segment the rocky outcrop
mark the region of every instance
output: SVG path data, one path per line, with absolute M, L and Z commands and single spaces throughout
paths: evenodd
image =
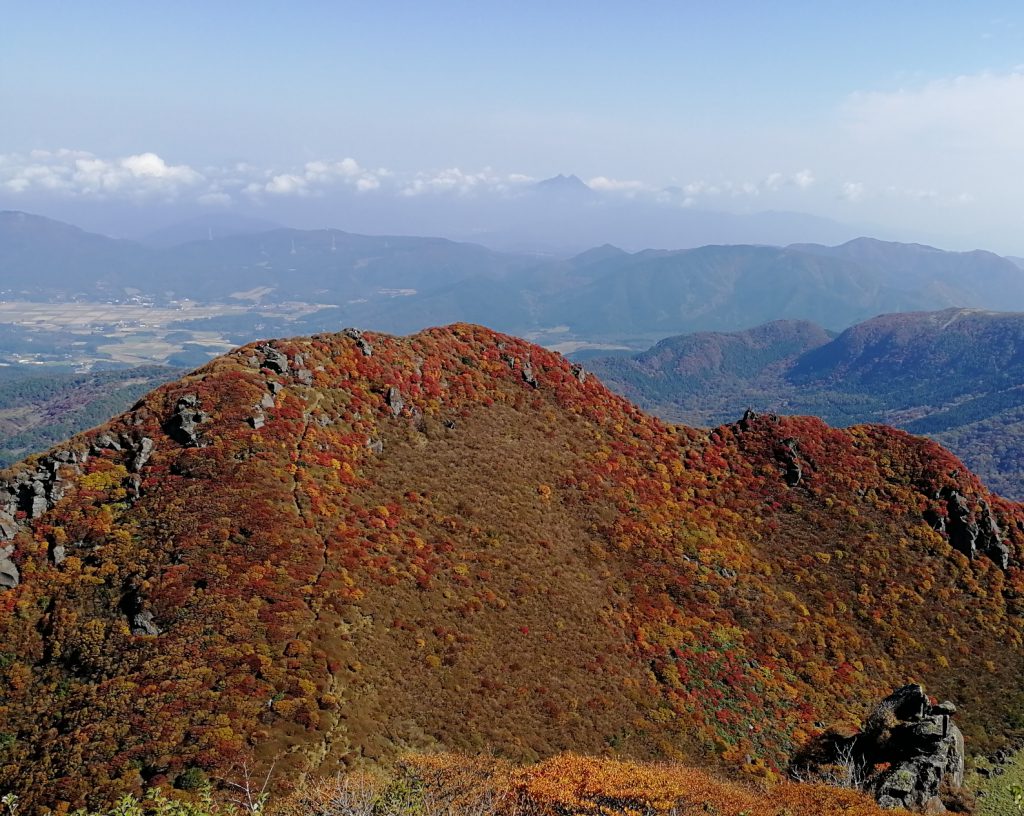
M 373 347 L 371 343 L 365 339 L 362 332 L 358 329 L 349 327 L 342 330 L 342 334 L 346 337 L 355 341 L 357 346 L 365 357 L 372 357 L 373 353 Z
M 18 586 L 20 582 L 20 574 L 17 567 L 11 559 L 15 548 L 11 545 L 0 547 L 0 589 L 12 589 Z
M 812 750 L 813 760 L 803 759 L 795 765 L 799 775 L 810 770 L 810 776 L 863 790 L 873 795 L 880 806 L 935 813 L 945 812 L 942 794 L 956 791 L 963 785 L 965 752 L 962 733 L 952 720 L 957 708 L 950 702 L 933 705 L 920 685 L 912 684 L 898 689 L 880 703 L 865 721 L 860 732 L 852 735 L 827 734 Z
M 539 387 L 539 383 L 535 376 L 532 364 L 529 360 L 523 363 L 522 374 L 523 381 L 532 387 L 535 388 Z
M 865 724 L 861 739 L 864 747 L 871 751 L 876 762 L 888 762 L 891 766 L 872 784 L 871 789 L 880 805 L 887 808 L 930 809 L 935 812 L 941 804 L 940 791 L 944 785 L 956 789 L 962 785 L 964 772 L 964 741 L 960 730 L 951 720 L 957 708 L 948 702 L 932 706 L 920 685 L 908 685 L 896 691 L 882 702 Z
M 393 416 L 396 417 L 400 416 L 405 406 L 405 401 L 397 387 L 392 386 L 387 390 L 386 400 Z
M 174 440 L 187 447 L 203 447 L 203 441 L 198 427 L 210 417 L 201 410 L 198 397 L 194 394 L 187 394 L 178 399 L 173 414 L 165 424 L 165 430 Z
M 128 470 L 134 473 L 138 473 L 148 462 L 154 450 L 154 443 L 151 438 L 143 436 L 136 440 L 129 440 L 129 449 L 131 453 L 128 459 L 127 464 Z
M 1010 552 L 999 524 L 987 502 L 980 500 L 976 509 L 972 509 L 967 498 L 958 491 L 946 487 L 935 496 L 945 503 L 945 515 L 930 511 L 926 518 L 937 531 L 947 536 L 950 545 L 972 560 L 980 554 L 989 558 L 1004 570 L 1009 566 Z
M 152 612 L 148 610 L 144 610 L 133 615 L 131 623 L 131 631 L 133 635 L 140 636 L 157 636 L 162 634 L 162 630 L 156 625 Z
M 587 379 L 587 373 L 583 366 L 579 364 L 572 364 L 570 368 L 572 375 L 580 384 L 585 384 Z
M 64 496 L 66 490 L 60 468 L 66 464 L 76 470 L 88 456 L 83 452 L 65 450 L 51 453 L 36 460 L 34 468 L 30 467 L 21 470 L 5 481 L 0 481 L 0 541 L 13 539 L 21 527 L 18 518 L 36 519 L 52 507 Z
M 783 441 L 777 455 L 784 468 L 784 476 L 787 484 L 792 487 L 799 485 L 803 477 L 803 469 L 798 457 L 798 444 L 796 439 L 788 438 Z M 744 417 L 746 420 L 747 416 L 745 413 Z
M 279 374 L 286 374 L 289 370 L 289 365 L 287 356 L 279 350 L 269 345 L 260 346 L 260 349 L 264 355 L 263 367 Z

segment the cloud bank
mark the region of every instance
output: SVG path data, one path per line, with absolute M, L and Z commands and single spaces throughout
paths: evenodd
M 501 173 L 488 167 L 474 172 L 451 166 L 435 171 L 400 173 L 384 168 L 367 169 L 352 157 L 313 160 L 296 167 L 261 167 L 244 163 L 199 168 L 169 161 L 151 151 L 120 157 L 102 157 L 82 150 L 60 149 L 0 154 L 0 191 L 13 195 L 52 195 L 70 199 L 192 201 L 206 207 L 229 207 L 238 202 L 250 203 L 291 198 L 312 198 L 345 192 L 360 195 L 389 195 L 407 199 L 429 196 L 483 196 L 512 197 L 522 194 L 539 180 L 531 174 L 516 172 Z M 691 206 L 700 199 L 711 205 L 716 198 L 753 198 L 786 188 L 808 190 L 815 181 L 812 171 L 805 169 L 792 173 L 773 172 L 763 179 L 754 181 L 702 180 L 667 186 L 636 179 L 618 179 L 603 175 L 591 177 L 587 183 L 594 192 L 612 197 L 646 197 L 655 202 Z

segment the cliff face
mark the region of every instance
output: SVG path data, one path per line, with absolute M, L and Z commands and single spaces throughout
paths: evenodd
M 989 495 L 955 458 L 934 444 L 879 426 L 836 431 L 814 419 L 751 415 L 709 433 L 665 424 L 642 413 L 556 354 L 479 327 L 458 325 L 402 339 L 353 332 L 247 346 L 149 395 L 124 416 L 4 473 L 0 498 L 0 790 L 14 789 L 45 802 L 99 800 L 200 767 L 216 775 L 244 757 L 275 764 L 278 778 L 392 757 L 405 748 L 488 749 L 525 760 L 568 750 L 734 763 L 757 775 L 779 768 L 829 720 L 860 720 L 869 701 L 910 680 L 956 702 L 967 739 L 994 741 L 1024 706 L 1017 696 L 993 690 L 1012 685 L 1021 668 L 1021 507 Z M 973 524 L 985 541 L 966 551 L 955 531 Z

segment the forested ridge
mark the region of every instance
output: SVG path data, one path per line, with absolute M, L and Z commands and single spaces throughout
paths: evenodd
M 670 425 L 645 414 L 557 354 L 481 327 L 459 324 L 403 339 L 353 331 L 246 346 L 150 393 L 126 414 L 5 472 L 0 502 L 8 590 L 0 592 L 0 784 L 34 804 L 97 804 L 196 772 L 214 776 L 242 760 L 274 769 L 278 784 L 435 748 L 531 761 L 566 751 L 641 759 L 679 759 L 766 781 L 779 780 L 793 754 L 829 725 L 854 725 L 892 688 L 914 680 L 959 706 L 958 721 L 976 751 L 996 747 L 1024 723 L 1024 700 L 1017 689 L 1024 635 L 1019 564 L 1024 508 L 988 493 L 955 457 L 934 443 L 880 425 L 834 430 L 817 419 L 754 414 L 711 431 Z

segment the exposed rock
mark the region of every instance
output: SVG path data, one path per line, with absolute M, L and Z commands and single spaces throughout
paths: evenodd
M 570 369 L 573 376 L 577 379 L 579 383 L 584 384 L 587 379 L 587 373 L 583 366 L 579 364 L 572 364 Z
M 131 455 L 128 460 L 127 464 L 130 471 L 137 473 L 145 466 L 151 457 L 154 447 L 154 443 L 152 439 L 144 436 L 130 444 Z
M 369 438 L 367 441 L 367 447 L 373 454 L 382 454 L 384 449 L 383 441 L 381 439 L 373 438 Z
M 56 453 L 37 459 L 35 470 L 23 469 L 9 479 L 0 483 L 0 540 L 8 540 L 14 537 L 22 525 L 16 520 L 18 512 L 22 512 L 29 518 L 38 518 L 46 512 L 64 496 L 65 488 L 60 471 L 63 460 L 68 458 L 68 452 L 60 452 L 60 459 Z
M 277 381 L 272 380 L 267 382 L 267 386 L 272 396 L 276 396 L 278 394 L 284 389 L 284 385 Z
M 798 445 L 795 439 L 790 438 L 783 440 L 781 450 L 776 454 L 784 467 L 784 476 L 787 484 L 791 487 L 799 485 L 802 480 L 803 474 L 802 466 L 798 457 Z
M 4 547 L 0 547 L 0 589 L 12 589 L 16 587 L 20 584 L 20 574 L 17 567 L 11 559 L 14 549 L 13 545 L 8 545 Z
M 200 409 L 198 397 L 192 393 L 183 396 L 177 401 L 174 412 L 165 425 L 165 431 L 176 441 L 187 447 L 203 447 L 199 431 L 199 425 L 209 419 L 208 415 Z
M 19 526 L 16 520 L 5 512 L 0 512 L 0 540 L 10 540 L 18 533 Z
M 294 356 L 294 361 L 297 368 L 304 368 L 305 363 L 304 360 L 304 354 L 299 353 Z
M 98 435 L 93 441 L 92 446 L 97 452 L 101 450 L 110 450 L 121 451 L 122 447 L 119 441 L 112 435 L 108 433 Z
M 131 473 L 124 481 L 124 485 L 128 498 L 132 501 L 137 500 L 141 494 L 142 482 L 141 476 L 137 473 Z
M 526 361 L 523 365 L 522 372 L 522 377 L 525 383 L 534 388 L 539 388 L 539 383 L 536 378 L 530 361 Z
M 27 513 L 29 517 L 34 519 L 43 515 L 49 507 L 49 503 L 47 499 L 47 487 L 46 483 L 40 480 L 30 481 L 28 487 L 30 495 Z
M 398 388 L 392 385 L 388 390 L 386 397 L 387 403 L 391 410 L 393 416 L 398 417 L 402 412 L 405 405 L 404 400 Z
M 758 414 L 753 409 L 748 407 L 744 412 L 739 422 L 739 426 L 741 430 L 745 431 L 749 430 L 753 422 L 758 418 Z
M 50 555 L 54 565 L 59 566 L 66 560 L 67 554 L 65 545 L 58 544 L 53 546 L 50 552 Z
M 148 610 L 144 610 L 135 614 L 132 618 L 131 631 L 133 635 L 142 636 L 157 636 L 162 634 L 162 630 L 155 623 L 152 612 Z
M 921 685 L 903 686 L 881 702 L 865 721 L 860 732 L 852 736 L 829 734 L 815 747 L 816 757 L 812 763 L 796 766 L 805 771 L 811 764 L 818 770 L 828 768 L 847 777 L 840 781 L 873 794 L 880 806 L 936 813 L 944 812 L 940 791 L 959 789 L 963 783 L 965 754 L 963 736 L 951 718 L 956 707 L 949 701 L 932 706 Z
M 946 502 L 947 517 L 929 520 L 934 528 L 948 536 L 950 545 L 972 560 L 979 553 L 984 554 L 1004 570 L 1008 568 L 1010 551 L 1004 540 L 1002 531 L 990 507 L 985 501 L 980 501 L 979 512 L 973 513 L 966 498 L 955 489 L 945 488 L 940 495 Z
M 300 368 L 295 373 L 296 380 L 300 383 L 307 386 L 313 386 L 313 372 L 305 368 Z
M 446 429 L 450 430 L 454 430 L 457 426 L 455 420 L 451 419 L 443 419 L 443 425 Z
M 366 357 L 372 357 L 373 353 L 373 347 L 371 343 L 365 339 L 361 331 L 354 328 L 345 328 L 342 332 L 344 336 L 354 340 L 357 346 Z
M 273 394 L 268 392 L 263 395 L 259 404 L 259 408 L 266 410 L 274 408 L 276 403 Z
M 268 345 L 265 345 L 260 347 L 264 354 L 264 367 L 279 374 L 284 374 L 288 372 L 289 366 L 287 357 L 283 352 Z
M 262 412 L 258 412 L 248 419 L 254 430 L 258 430 L 264 427 L 265 423 L 265 418 Z
M 70 465 L 76 467 L 85 462 L 88 458 L 88 452 L 84 450 L 65 449 L 56 451 L 49 457 L 55 462 Z

